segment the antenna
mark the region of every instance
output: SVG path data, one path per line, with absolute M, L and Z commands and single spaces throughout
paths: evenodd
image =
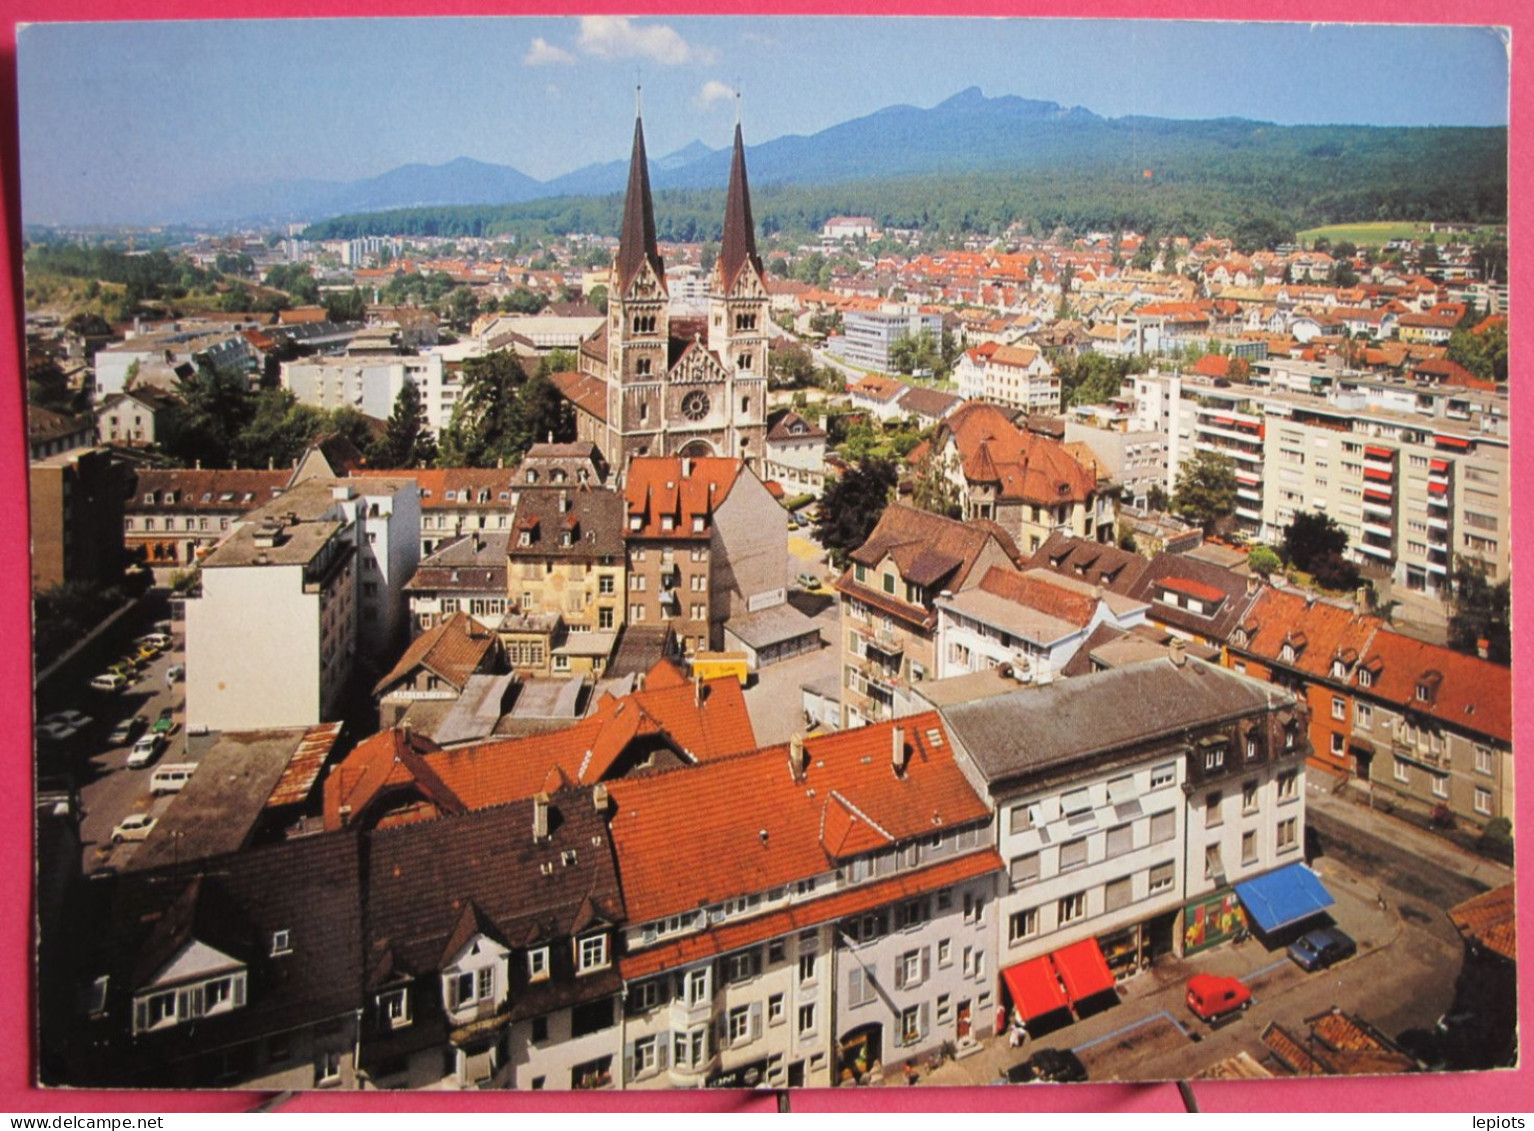
M 636 117 L 642 117 L 642 97 L 641 68 L 636 65 Z
M 737 128 L 741 126 L 741 94 L 739 88 L 739 84 L 737 79 L 737 88 L 735 91 L 736 124 Z

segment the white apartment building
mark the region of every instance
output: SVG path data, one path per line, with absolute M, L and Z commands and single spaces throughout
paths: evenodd
M 315 480 L 307 481 L 247 515 L 203 562 L 200 595 L 187 601 L 187 726 L 222 730 L 304 726 L 335 718 L 349 679 L 359 667 L 382 667 L 393 657 L 406 625 L 403 591 L 419 558 L 419 501 L 412 480 Z
M 99 399 L 124 391 L 129 375 L 152 369 L 169 369 L 202 361 L 219 372 L 248 373 L 255 368 L 254 355 L 237 325 L 190 322 L 152 330 L 131 332 L 125 341 L 112 343 L 97 351 L 93 359 L 96 394 Z
M 1053 368 L 1040 350 L 1032 347 L 1002 345 L 993 350 L 985 363 L 982 376 L 982 397 L 992 402 L 1024 409 L 1031 413 L 1051 414 L 1059 412 L 1061 407 L 1061 383 Z
M 405 381 L 413 383 L 418 389 L 427 426 L 438 434 L 448 425 L 462 388 L 461 367 L 464 360 L 482 355 L 484 349 L 473 340 L 452 345 L 434 347 L 417 355 L 397 355 L 345 357 L 311 357 L 281 364 L 281 385 L 293 393 L 301 403 L 327 410 L 349 407 L 377 419 L 389 419 Z
M 1234 884 L 1282 870 L 1301 859 L 1303 845 L 1305 726 L 1296 698 L 1261 682 L 1183 657 L 1175 646 L 1172 656 L 941 708 L 961 767 L 996 808 L 998 848 L 1009 869 L 998 897 L 997 963 L 1008 1005 L 1030 1020 L 1105 992 L 1164 952 L 1188 953 L 1221 941 L 1246 921 Z
M 899 304 L 888 304 L 877 311 L 848 311 L 843 314 L 843 341 L 841 355 L 849 364 L 883 373 L 891 372 L 890 349 L 902 337 L 930 334 L 935 342 L 941 339 L 942 319 L 940 315 L 923 313 L 917 308 Z

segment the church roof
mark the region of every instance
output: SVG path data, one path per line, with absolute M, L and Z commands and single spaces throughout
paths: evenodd
M 721 245 L 716 267 L 722 292 L 728 293 L 733 287 L 743 268 L 749 264 L 761 277 L 764 273 L 756 248 L 741 128 L 737 121 L 734 138 L 734 144 Z
M 617 286 L 620 293 L 625 293 L 642 266 L 648 260 L 658 279 L 664 283 L 664 265 L 658 251 L 653 208 L 641 119 L 637 115 L 618 255 L 615 264 Z

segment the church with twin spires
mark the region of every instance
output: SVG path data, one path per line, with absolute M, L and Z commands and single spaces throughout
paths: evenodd
M 705 318 L 682 318 L 671 315 L 664 261 L 659 254 L 641 118 L 637 116 L 619 247 L 611 272 L 606 324 L 579 349 L 580 372 L 555 375 L 556 384 L 575 407 L 578 439 L 596 443 L 612 467 L 623 469 L 632 456 L 736 456 L 758 469 L 765 452 L 767 403 L 768 297 L 765 274 L 756 247 L 741 129 L 737 121 L 720 250 L 711 275 Z

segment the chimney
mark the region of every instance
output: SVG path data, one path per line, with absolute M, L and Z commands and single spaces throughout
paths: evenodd
M 593 787 L 592 798 L 595 810 L 600 814 L 605 814 L 609 805 L 609 792 L 606 783 L 599 783 Z
M 547 793 L 538 793 L 533 800 L 533 816 L 532 831 L 534 843 L 543 843 L 549 839 L 549 798 Z
M 891 742 L 892 764 L 894 772 L 897 777 L 903 777 L 908 760 L 908 750 L 905 740 L 905 731 L 903 727 L 897 726 L 892 728 L 891 735 Z
M 497 462 L 497 469 L 504 469 L 504 457 L 498 457 Z
M 1360 585 L 1355 592 L 1355 611 L 1359 614 L 1366 614 L 1370 608 L 1370 596 L 1371 592 L 1368 586 Z
M 690 478 L 692 467 L 692 461 L 691 457 L 683 457 L 681 461 L 681 477 L 684 479 Z
M 1186 651 L 1184 641 L 1180 638 L 1174 637 L 1168 647 L 1170 661 L 1174 667 L 1181 668 L 1186 664 Z
M 194 465 L 196 470 L 201 471 L 201 462 L 200 458 L 194 461 Z
M 1489 638 L 1478 638 L 1476 642 L 1476 651 L 1479 658 L 1483 660 L 1489 659 Z
M 636 674 L 634 682 L 634 689 L 637 691 L 643 691 L 645 686 L 646 673 L 641 672 Z
M 1249 575 L 1246 582 L 1246 591 L 1248 595 L 1255 594 L 1260 588 L 1262 584 L 1262 580 L 1260 576 L 1254 573 Z
M 701 707 L 703 702 L 703 679 L 700 673 L 694 676 L 694 703 L 695 707 Z
M 789 762 L 792 779 L 796 782 L 803 782 L 807 771 L 808 759 L 804 744 L 803 736 L 795 732 L 791 737 L 789 745 Z

